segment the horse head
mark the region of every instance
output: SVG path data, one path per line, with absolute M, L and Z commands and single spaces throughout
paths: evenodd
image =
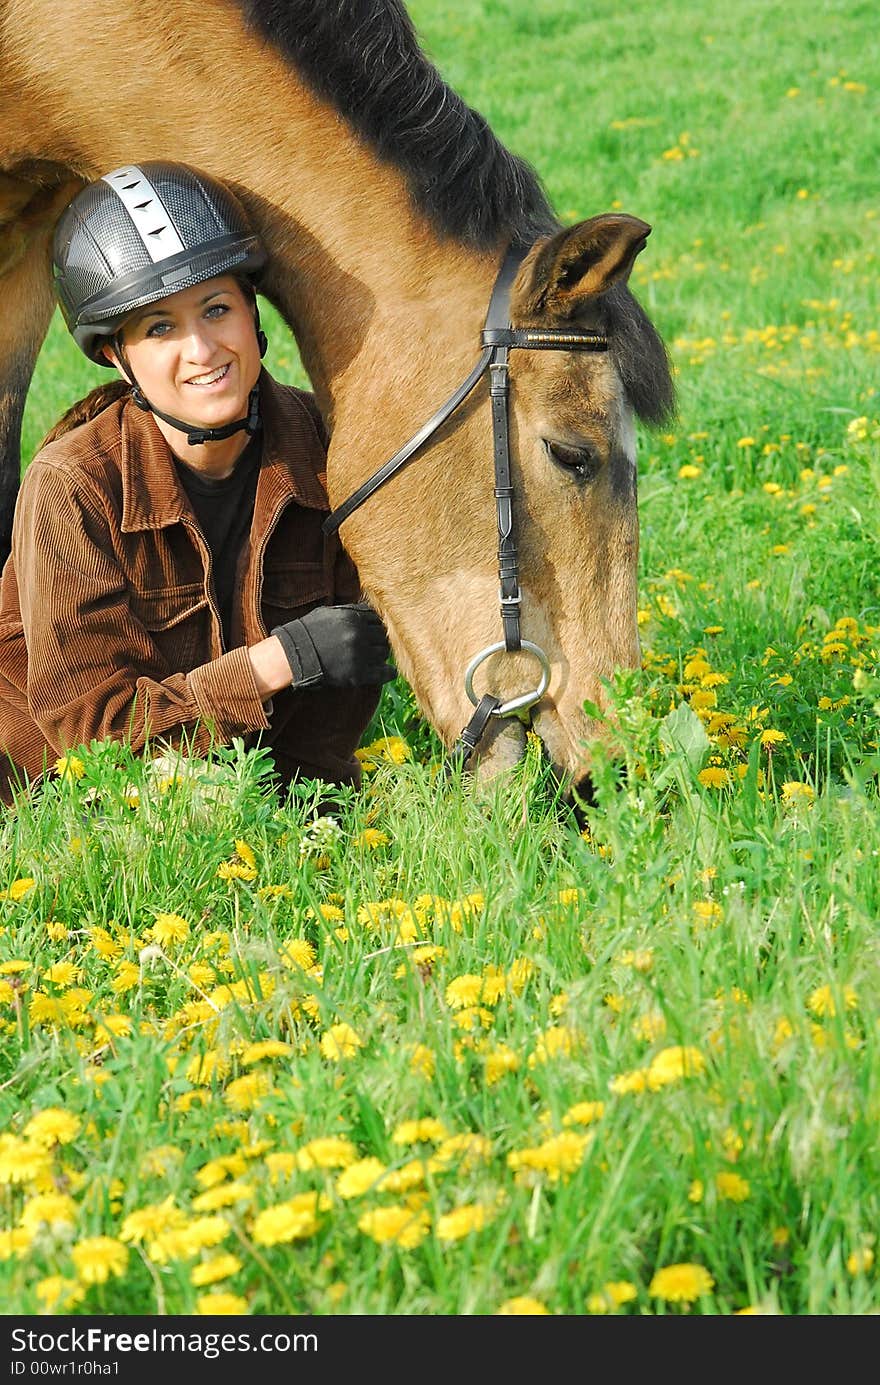
M 394 557 L 378 571 L 362 527 L 353 548 L 371 594 L 386 620 L 400 666 L 430 720 L 450 744 L 470 711 L 462 690 L 477 705 L 483 692 L 495 695 L 500 704 L 481 733 L 471 762 L 486 777 L 520 758 L 525 740 L 524 716 L 530 688 L 540 692 L 527 714 L 559 776 L 577 784 L 590 770 L 590 743 L 605 732 L 585 713 L 586 700 L 607 709 L 606 681 L 616 669 L 637 667 L 640 657 L 636 608 L 638 547 L 636 419 L 657 424 L 672 410 L 673 390 L 668 360 L 660 338 L 626 286 L 632 266 L 652 229 L 637 217 L 608 213 L 538 239 L 524 256 L 511 287 L 507 312 L 513 332 L 484 333 L 484 339 L 510 341 L 510 399 L 501 438 L 494 400 L 491 429 L 479 409 L 464 414 L 457 431 L 442 438 L 436 451 L 447 456 L 445 484 L 437 477 L 437 460 L 401 494 L 393 521 L 386 510 L 385 525 L 393 531 Z M 500 591 L 491 523 L 495 513 L 488 457 L 494 442 L 496 499 L 510 486 L 514 501 Z M 518 610 L 514 640 L 498 613 L 504 592 Z M 499 449 L 508 456 L 509 477 L 497 471 Z M 437 426 L 448 427 L 451 413 L 439 412 Z

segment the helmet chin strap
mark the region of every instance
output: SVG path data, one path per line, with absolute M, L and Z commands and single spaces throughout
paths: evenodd
M 257 385 L 251 390 L 248 400 L 248 411 L 244 417 L 222 427 L 207 428 L 178 419 L 160 410 L 145 397 L 129 365 L 119 333 L 112 340 L 114 354 L 122 370 L 132 386 L 132 400 L 140 409 L 150 412 L 174 428 L 186 435 L 186 442 L 190 447 L 223 440 L 242 430 L 253 436 L 260 427 L 259 390 Z M 265 354 L 268 343 L 265 334 L 257 323 L 258 329 L 257 333 L 261 359 Z

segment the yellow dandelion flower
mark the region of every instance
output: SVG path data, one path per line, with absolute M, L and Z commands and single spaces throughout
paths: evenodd
M 249 882 L 255 880 L 258 873 L 255 867 L 241 861 L 234 860 L 221 862 L 216 872 L 217 877 L 228 881 L 235 880 Z
M 26 1124 L 23 1131 L 24 1136 L 43 1148 L 50 1149 L 57 1144 L 68 1144 L 75 1139 L 81 1127 L 81 1121 L 79 1117 L 60 1108 L 47 1108 L 33 1116 Z
M 342 1022 L 332 1026 L 322 1034 L 320 1041 L 320 1050 L 323 1056 L 330 1061 L 338 1062 L 344 1059 L 355 1056 L 359 1048 L 363 1045 L 363 1041 L 352 1027 L 346 1023 Z
M 183 917 L 174 913 L 158 913 L 152 926 L 148 931 L 153 940 L 163 947 L 172 946 L 185 941 L 189 934 L 189 925 Z
M 412 1072 L 429 1080 L 433 1079 L 436 1066 L 436 1057 L 434 1051 L 423 1044 L 418 1044 L 413 1047 L 409 1060 L 409 1065 Z
M 654 1275 L 648 1289 L 649 1294 L 669 1302 L 679 1302 L 690 1303 L 711 1292 L 714 1287 L 714 1280 L 708 1271 L 702 1265 L 690 1263 L 680 1263 L 661 1268 Z
M 562 1122 L 563 1126 L 578 1125 L 589 1125 L 602 1118 L 605 1110 L 605 1103 L 601 1101 L 584 1101 L 574 1105 L 563 1115 Z
M 59 1275 L 52 1275 L 38 1281 L 35 1287 L 36 1296 L 44 1311 L 49 1314 L 56 1313 L 65 1313 L 83 1301 L 86 1295 L 86 1289 L 74 1281 Z
M 704 1193 L 704 1185 L 702 1181 L 698 1179 L 694 1179 L 689 1186 L 688 1195 L 688 1200 L 697 1205 L 703 1201 Z
M 738 440 L 736 446 L 741 449 L 754 446 L 755 445 L 755 441 L 754 437 L 748 436 L 744 436 Z
M 846 1265 L 848 1273 L 852 1276 L 867 1273 L 873 1266 L 875 1258 L 873 1250 L 866 1245 L 853 1251 L 847 1258 Z
M 390 840 L 389 836 L 383 831 L 373 828 L 367 827 L 359 834 L 354 839 L 354 845 L 366 848 L 372 850 L 389 844 Z
M 499 1044 L 485 1055 L 484 1064 L 484 1077 L 487 1085 L 492 1086 L 508 1073 L 517 1071 L 520 1066 L 520 1060 L 515 1051 L 503 1044 Z
M 718 766 L 708 766 L 698 772 L 697 779 L 704 787 L 713 788 L 720 788 L 728 786 L 731 782 L 729 773 L 725 768 Z
M 232 1206 L 240 1202 L 250 1201 L 254 1195 L 254 1190 L 251 1184 L 241 1180 L 233 1180 L 208 1189 L 194 1198 L 192 1204 L 193 1210 L 200 1212 L 213 1212 L 225 1207 Z
M 809 1010 L 818 1017 L 834 1018 L 837 1013 L 837 1006 L 834 993 L 830 985 L 825 985 L 814 990 L 810 995 L 807 1002 Z M 842 997 L 845 1010 L 852 1010 L 858 1007 L 858 994 L 851 985 L 845 985 L 842 989 Z
M 301 1147 L 295 1152 L 296 1164 L 299 1169 L 304 1171 L 316 1168 L 344 1168 L 354 1163 L 357 1158 L 356 1146 L 347 1138 L 330 1136 L 316 1139 Z
M 616 1095 L 638 1094 L 644 1092 L 648 1085 L 648 1070 L 643 1068 L 629 1071 L 615 1076 L 609 1082 L 609 1090 Z
M 346 1200 L 360 1196 L 376 1187 L 387 1171 L 385 1165 L 377 1158 L 370 1156 L 349 1165 L 339 1177 L 335 1185 L 337 1195 Z
M 760 733 L 760 742 L 762 746 L 768 746 L 780 743 L 786 740 L 787 738 L 785 733 L 775 728 L 768 728 Z
M 286 1202 L 264 1209 L 255 1220 L 252 1230 L 252 1237 L 257 1244 L 268 1246 L 307 1238 L 315 1234 L 319 1228 L 319 1213 L 328 1210 L 331 1201 L 326 1195 L 315 1192 L 305 1192 L 297 1195 Z
M 11 1136 L 0 1145 L 0 1185 L 15 1185 L 24 1184 L 41 1179 L 49 1172 L 51 1165 L 48 1153 L 42 1146 Z
M 719 1172 L 714 1179 L 717 1192 L 720 1198 L 738 1203 L 746 1200 L 750 1194 L 750 1186 L 748 1180 L 733 1172 Z
M 0 899 L 9 899 L 13 901 L 17 901 L 24 897 L 31 890 L 36 886 L 36 880 L 32 877 L 21 877 L 12 882 L 9 886 L 0 892 Z
M 715 901 L 710 900 L 694 901 L 692 908 L 695 921 L 700 925 L 707 927 L 714 927 L 721 919 L 723 913 L 722 906 Z
M 288 939 L 281 947 L 278 954 L 281 961 L 289 969 L 298 968 L 304 971 L 309 971 L 315 964 L 317 960 L 317 954 L 312 944 L 305 939 Z
M 538 1299 L 528 1296 L 517 1296 L 504 1301 L 496 1311 L 496 1315 L 550 1315 L 550 1310 Z
M 118 1235 L 123 1242 L 142 1243 L 145 1239 L 154 1238 L 166 1231 L 178 1229 L 185 1224 L 186 1218 L 182 1210 L 175 1205 L 173 1196 L 169 1196 L 162 1203 L 148 1205 L 127 1214 Z
M 480 975 L 466 974 L 456 978 L 447 985 L 445 992 L 445 999 L 450 1008 L 459 1009 L 476 1005 L 481 996 L 483 985 L 483 979 Z
M 85 1284 L 104 1283 L 111 1277 L 119 1277 L 124 1273 L 128 1260 L 129 1250 L 120 1240 L 105 1236 L 97 1236 L 84 1239 L 72 1247 L 71 1254 L 79 1281 Z
M 437 1238 L 444 1243 L 456 1241 L 484 1228 L 491 1219 L 492 1209 L 482 1204 L 468 1204 L 459 1207 L 448 1213 L 441 1215 L 437 1221 L 435 1231 Z
M 54 768 L 59 777 L 74 780 L 80 779 L 85 774 L 85 766 L 83 760 L 73 755 L 63 755 L 54 761 Z
M 569 1027 L 551 1026 L 538 1036 L 535 1051 L 529 1058 L 528 1064 L 530 1068 L 552 1060 L 571 1056 L 577 1046 L 579 1035 Z
M 490 1159 L 492 1154 L 492 1145 L 488 1137 L 472 1132 L 464 1132 L 447 1138 L 441 1142 L 427 1163 L 427 1170 L 431 1173 L 443 1172 L 455 1166 L 462 1172 L 467 1172 Z
M 210 1316 L 220 1316 L 224 1315 L 235 1316 L 247 1315 L 249 1310 L 247 1301 L 243 1297 L 228 1293 L 217 1293 L 198 1296 L 196 1302 L 196 1315 Z
M 193 1286 L 202 1287 L 213 1284 L 231 1276 L 240 1270 L 243 1264 L 234 1254 L 226 1253 L 205 1260 L 190 1271 L 190 1278 Z
M 582 1164 L 591 1140 L 591 1134 L 581 1135 L 569 1130 L 545 1140 L 541 1145 L 523 1150 L 510 1152 L 507 1157 L 507 1165 L 516 1172 L 530 1170 L 545 1173 L 553 1183 L 567 1180 Z
M 55 1232 L 75 1226 L 78 1212 L 77 1205 L 69 1195 L 60 1193 L 43 1193 L 30 1198 L 24 1205 L 20 1219 L 20 1225 L 35 1233 L 42 1227 L 46 1227 L 51 1231 Z
M 234 1111 L 254 1110 L 264 1098 L 275 1090 L 267 1073 L 259 1069 L 242 1076 L 229 1083 L 224 1091 L 224 1100 Z
M 239 1062 L 245 1067 L 262 1060 L 286 1057 L 293 1052 L 290 1045 L 279 1040 L 270 1039 L 248 1045 L 239 1056 Z
M 430 1230 L 430 1220 L 427 1212 L 400 1205 L 371 1209 L 362 1215 L 358 1222 L 358 1229 L 380 1244 L 393 1243 L 404 1249 L 412 1249 L 419 1245 Z
M 38 1229 L 26 1226 L 21 1226 L 7 1230 L 0 1230 L 0 1262 L 8 1261 L 29 1248 Z
M 403 1146 L 407 1146 L 420 1143 L 434 1143 L 448 1138 L 449 1132 L 440 1120 L 432 1117 L 426 1117 L 419 1119 L 410 1120 L 400 1123 L 394 1130 L 391 1137 L 393 1143 Z
M 688 1077 L 700 1076 L 705 1072 L 706 1064 L 703 1056 L 696 1047 L 675 1045 L 661 1050 L 650 1063 L 647 1076 L 648 1087 L 652 1090 L 656 1090 L 673 1082 Z

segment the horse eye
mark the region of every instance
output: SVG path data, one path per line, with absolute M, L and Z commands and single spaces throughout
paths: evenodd
M 597 474 L 601 462 L 591 448 L 576 448 L 547 439 L 544 444 L 548 455 L 552 461 L 575 475 L 579 480 L 590 480 Z

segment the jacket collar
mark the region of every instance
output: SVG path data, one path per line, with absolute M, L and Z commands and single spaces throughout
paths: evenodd
M 280 385 L 263 368 L 259 379 L 263 448 L 255 513 L 272 517 L 291 499 L 306 507 L 326 511 L 330 509 L 324 485 L 325 477 L 314 469 L 315 446 L 310 444 L 310 428 L 314 427 L 305 406 L 292 391 Z M 122 532 L 159 529 L 179 522 L 192 513 L 176 472 L 173 455 L 151 413 L 142 410 L 129 400 L 122 411 L 122 443 L 120 463 L 123 496 Z

